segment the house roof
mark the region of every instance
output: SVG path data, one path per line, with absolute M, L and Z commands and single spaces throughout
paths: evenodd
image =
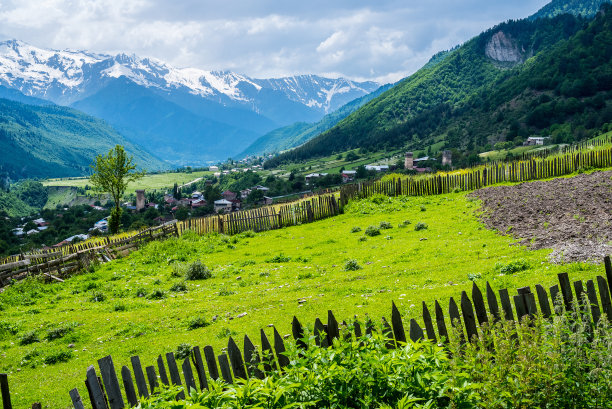
M 232 202 L 225 199 L 215 200 L 214 203 L 216 205 L 231 205 L 232 203 Z

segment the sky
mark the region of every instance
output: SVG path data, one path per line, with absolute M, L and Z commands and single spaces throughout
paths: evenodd
M 452 47 L 503 21 L 527 17 L 546 4 L 549 0 L 372 0 L 137 0 L 0 0 L 0 38 L 21 40 L 38 47 L 57 49 L 73 49 L 112 54 L 123 53 L 157 58 L 177 67 L 193 67 L 208 70 L 229 70 L 256 78 L 278 77 L 302 74 L 314 74 L 358 80 L 373 80 L 381 83 L 394 82 L 418 70 L 435 53 Z

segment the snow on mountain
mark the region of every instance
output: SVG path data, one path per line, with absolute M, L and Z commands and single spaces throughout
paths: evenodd
M 313 75 L 306 75 L 273 79 L 254 79 L 228 71 L 210 71 L 194 68 L 177 68 L 153 58 L 141 58 L 135 55 L 119 54 L 115 56 L 70 50 L 54 50 L 39 48 L 17 40 L 0 42 L 0 85 L 16 89 L 29 96 L 47 99 L 60 104 L 71 104 L 101 89 L 108 79 L 124 77 L 139 85 L 169 93 L 179 89 L 207 99 L 221 100 L 226 98 L 236 103 L 248 104 L 257 110 L 259 93 L 264 89 L 280 93 L 290 100 L 326 113 L 334 110 L 345 103 L 375 90 L 379 85 L 371 81 L 360 83 L 340 78 L 336 79 L 325 78 Z

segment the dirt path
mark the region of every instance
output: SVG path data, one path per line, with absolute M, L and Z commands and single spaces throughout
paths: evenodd
M 548 248 L 555 249 L 550 257 L 552 262 L 593 261 L 601 262 L 603 257 L 612 253 L 612 170 L 579 175 L 571 178 L 556 179 L 551 181 L 523 183 L 518 185 L 485 188 L 469 194 L 483 201 L 482 221 L 490 228 L 498 231 L 502 234 L 509 234 L 521 240 L 521 244 L 528 245 L 535 249 Z

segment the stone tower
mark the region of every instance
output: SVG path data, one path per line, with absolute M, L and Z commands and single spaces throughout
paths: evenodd
M 452 166 L 452 152 L 448 150 L 444 150 L 443 152 L 442 161 L 442 165 L 445 166 L 445 165 Z
M 145 191 L 144 189 L 142 190 L 136 190 L 137 199 L 136 200 L 136 210 L 138 211 L 144 208 L 145 206 Z
M 407 152 L 405 153 L 405 157 L 404 168 L 407 170 L 411 170 L 414 168 L 413 157 L 413 152 Z

